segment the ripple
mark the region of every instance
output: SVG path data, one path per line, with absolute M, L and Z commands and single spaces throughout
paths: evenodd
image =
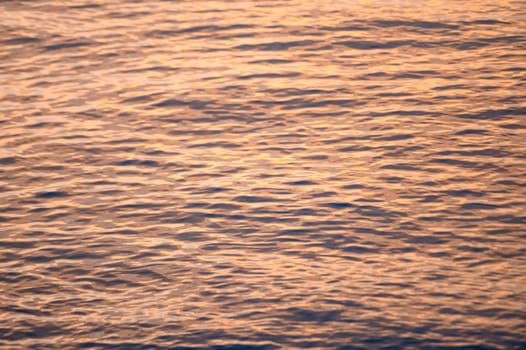
M 519 3 L 477 0 L 468 4 L 438 1 L 428 3 L 363 1 L 334 2 L 289 0 L 248 2 L 133 1 L 101 0 L 65 5 L 46 1 L 0 1 L 2 14 L 0 120 L 0 253 L 3 325 L 0 329 L 3 347 L 12 349 L 68 348 L 109 349 L 256 349 L 316 348 L 345 349 L 517 349 L 525 347 L 525 236 L 526 218 L 524 70 L 524 12 Z

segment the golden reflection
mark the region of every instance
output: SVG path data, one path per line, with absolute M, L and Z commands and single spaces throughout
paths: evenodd
M 483 346 L 518 349 L 525 344 L 526 275 L 523 252 L 526 134 L 523 86 L 524 12 L 518 2 L 481 0 L 464 4 L 447 1 L 268 1 L 99 1 L 69 4 L 52 1 L 0 3 L 2 29 L 0 107 L 0 214 L 1 314 L 6 322 L 0 333 L 6 348 L 38 348 L 66 343 L 73 348 L 151 347 L 250 348 L 436 347 Z

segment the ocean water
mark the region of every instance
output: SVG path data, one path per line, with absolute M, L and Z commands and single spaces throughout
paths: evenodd
M 526 8 L 525 1 L 384 0 L 168 1 L 152 0 L 4 1 L 0 2 L 0 343 L 2 349 L 413 349 L 517 349 L 526 347 Z

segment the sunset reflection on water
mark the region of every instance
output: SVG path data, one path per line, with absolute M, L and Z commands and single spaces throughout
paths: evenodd
M 112 0 L 64 1 L 0 1 L 0 278 L 0 347 L 8 349 L 49 348 L 138 349 L 263 349 L 286 348 L 388 349 L 506 349 L 526 347 L 525 189 L 526 153 L 525 93 L 526 9 L 520 2 L 477 0 L 468 4 L 452 1 L 131 1 Z

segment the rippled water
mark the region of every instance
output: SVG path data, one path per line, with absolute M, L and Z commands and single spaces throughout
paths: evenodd
M 367 349 L 390 348 L 519 348 L 526 345 L 526 7 L 523 1 L 250 1 L 15 1 L 0 1 L 0 290 L 0 345 L 5 349 L 48 348 L 139 349 L 194 348 L 239 349 L 312 348 Z

